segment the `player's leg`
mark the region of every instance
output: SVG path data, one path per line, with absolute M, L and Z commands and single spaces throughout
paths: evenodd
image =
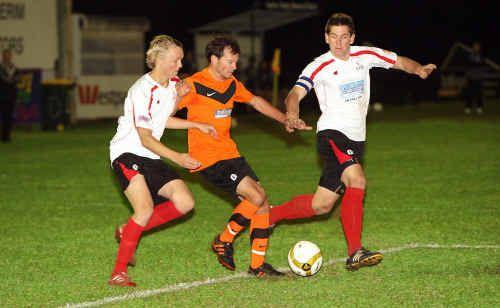
M 163 186 L 158 192 L 158 194 L 168 200 L 155 205 L 153 212 L 149 221 L 145 227 L 145 231 L 149 230 L 178 218 L 190 212 L 194 207 L 194 199 L 191 192 L 183 180 L 179 179 L 175 179 L 163 185 Z
M 340 179 L 341 174 L 346 165 L 353 162 L 339 161 L 332 149 L 330 142 L 333 138 L 341 139 L 343 146 L 347 138 L 342 134 L 330 130 L 319 132 L 317 142 L 318 152 L 322 159 L 323 169 L 317 190 L 314 195 L 299 195 L 280 205 L 271 207 L 270 212 L 270 222 L 272 226 L 282 220 L 287 220 L 302 219 L 324 214 L 329 213 L 338 199 L 342 194 L 345 188 Z
M 370 251 L 362 247 L 361 240 L 363 221 L 363 203 L 366 186 L 366 180 L 361 164 L 355 164 L 345 169 L 342 175 L 342 180 L 346 185 L 345 193 L 341 205 L 341 219 L 348 247 L 348 257 L 346 261 L 346 267 L 350 270 L 356 270 L 363 266 L 370 266 L 375 265 L 381 262 L 384 256 L 380 253 L 375 251 Z
M 130 279 L 127 274 L 127 265 L 133 256 L 142 233 L 150 218 L 153 211 L 153 203 L 149 189 L 142 174 L 135 174 L 130 180 L 128 186 L 124 192 L 134 211 L 134 213 L 123 229 L 115 266 L 109 282 L 110 285 L 125 286 L 136 286 Z
M 260 277 L 268 275 L 273 276 L 279 276 L 284 274 L 274 269 L 271 265 L 265 262 L 265 256 L 267 252 L 270 232 L 269 225 L 269 205 L 265 191 L 261 185 L 257 182 L 256 177 L 246 176 L 238 185 L 236 191 L 238 195 L 256 205 L 260 207 L 251 218 L 250 229 L 251 251 L 251 262 L 248 273 Z
M 253 203 L 249 200 L 238 195 L 237 190 L 238 185 L 242 182 L 245 177 L 250 174 L 256 178 L 253 172 L 244 159 L 240 157 L 233 159 L 220 161 L 213 165 L 201 171 L 200 174 L 209 182 L 219 188 L 238 197 L 241 201 L 235 208 L 227 223 L 221 233 L 216 235 L 212 244 L 212 249 L 217 256 L 219 262 L 225 267 L 230 270 L 235 270 L 235 266 L 233 256 L 234 253 L 232 244 L 236 236 L 245 228 L 250 225 L 251 219 L 259 208 L 260 206 Z
M 350 255 L 361 248 L 361 236 L 363 212 L 363 201 L 365 192 L 366 182 L 362 168 L 360 164 L 354 164 L 345 169 L 342 175 L 341 179 L 346 185 L 345 193 L 341 205 L 341 219 L 348 247 L 348 255 Z

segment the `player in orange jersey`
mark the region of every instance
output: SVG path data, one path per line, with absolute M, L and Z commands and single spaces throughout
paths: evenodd
M 230 137 L 231 115 L 235 102 L 247 103 L 261 113 L 285 125 L 286 115 L 271 105 L 264 99 L 251 93 L 244 85 L 233 76 L 233 72 L 237 69 L 237 64 L 240 52 L 239 44 L 233 39 L 226 37 L 217 37 L 208 43 L 206 47 L 206 56 L 209 64 L 205 69 L 192 75 L 185 80 L 192 85 L 192 90 L 179 102 L 179 109 L 186 107 L 188 111 L 187 120 L 208 124 L 214 126 L 217 132 L 217 138 L 201 133 L 195 129 L 188 129 L 189 154 L 202 165 L 194 171 L 200 173 L 207 181 L 227 192 L 235 194 L 241 201 L 235 208 L 227 225 L 222 232 L 215 237 L 212 247 L 222 265 L 231 270 L 235 269 L 232 244 L 235 236 L 247 226 L 250 226 L 251 248 L 251 262 L 248 272 L 258 277 L 269 275 L 283 275 L 265 261 L 265 256 L 268 245 L 269 229 L 269 206 L 266 194 L 255 173 L 246 161 L 240 154 L 235 143 Z M 312 129 L 301 122 L 295 127 L 299 129 Z

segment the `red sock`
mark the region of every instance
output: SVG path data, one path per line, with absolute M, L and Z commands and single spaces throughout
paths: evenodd
M 184 215 L 180 212 L 179 212 L 175 206 L 171 201 L 167 201 L 162 203 L 155 206 L 153 213 L 148 223 L 144 228 L 144 231 L 147 231 L 151 229 L 166 223 L 179 217 Z
M 120 243 L 117 256 L 114 272 L 127 272 L 127 265 L 130 259 L 133 255 L 136 249 L 139 240 L 144 229 L 145 228 L 139 225 L 130 218 L 128 222 L 123 229 L 122 237 Z
M 270 215 L 269 222 L 271 226 L 278 222 L 284 219 L 290 220 L 291 219 L 309 218 L 315 215 L 315 213 L 312 207 L 312 200 L 314 195 L 310 194 L 311 195 L 300 195 L 295 197 L 289 201 L 282 204 L 278 206 L 273 206 L 270 210 Z
M 350 255 L 358 249 L 361 248 L 361 235 L 362 227 L 363 209 L 364 189 L 349 187 L 347 187 L 341 204 L 341 219 L 348 247 L 348 255 Z

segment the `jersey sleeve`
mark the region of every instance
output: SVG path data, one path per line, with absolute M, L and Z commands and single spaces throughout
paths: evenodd
M 251 101 L 255 95 L 248 90 L 239 80 L 236 80 L 236 90 L 235 92 L 234 99 L 236 102 L 247 103 Z
M 358 53 L 363 53 L 371 55 L 367 57 L 366 56 L 367 64 L 370 68 L 375 67 L 379 67 L 387 69 L 392 68 L 395 64 L 397 59 L 397 55 L 396 53 L 379 48 L 375 47 L 366 47 Z
M 147 94 L 139 89 L 134 89 L 129 93 L 133 108 L 133 114 L 135 126 L 147 129 L 152 130 L 152 118 L 150 112 L 150 102 L 152 102 L 153 96 L 152 98 L 153 93 L 147 93 Z
M 303 70 L 299 76 L 299 77 L 295 83 L 294 86 L 298 86 L 303 88 L 308 92 L 310 92 L 314 87 L 314 71 L 317 69 L 318 65 L 315 61 L 307 65 Z

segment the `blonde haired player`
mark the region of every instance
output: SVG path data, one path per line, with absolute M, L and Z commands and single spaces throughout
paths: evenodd
M 176 109 L 177 101 L 189 92 L 189 87 L 178 79 L 177 74 L 182 65 L 183 51 L 181 43 L 172 37 L 165 35 L 159 35 L 152 40 L 146 55 L 146 62 L 151 71 L 139 78 L 129 90 L 124 105 L 124 114 L 119 118 L 117 131 L 110 143 L 110 158 L 113 169 L 124 192 L 134 211 L 127 223 L 117 230 L 116 235 L 120 242 L 115 267 L 108 282 L 112 286 L 136 286 L 127 273 L 127 266 L 133 257 L 142 232 L 149 230 L 184 215 L 193 209 L 194 201 L 192 194 L 186 185 L 173 169 L 163 162 L 161 158 L 165 158 L 187 169 L 194 169 L 200 166 L 200 162 L 185 153 L 179 153 L 160 142 L 165 128 L 180 129 L 196 129 L 205 134 L 215 135 L 215 129 L 209 125 L 184 120 L 170 116 Z

